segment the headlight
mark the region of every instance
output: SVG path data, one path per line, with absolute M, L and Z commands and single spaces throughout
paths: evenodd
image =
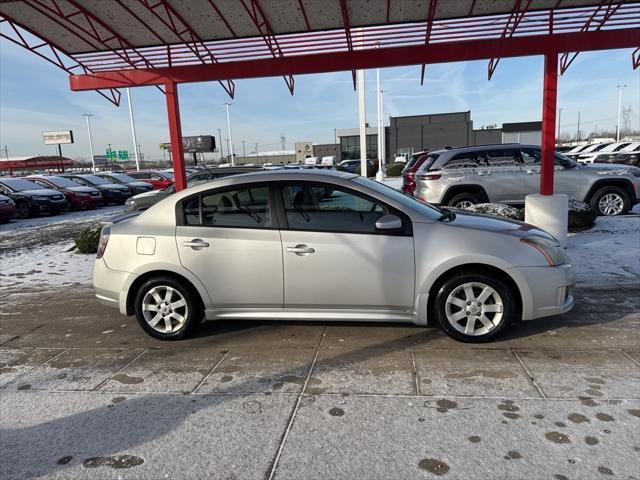
M 538 250 L 545 258 L 550 266 L 560 265 L 566 263 L 567 259 L 563 249 L 562 249 L 557 241 L 537 236 L 529 236 L 521 239 L 522 242 Z
M 125 201 L 125 205 L 128 206 L 130 206 L 134 204 L 135 202 L 131 196 L 130 198 L 129 198 Z

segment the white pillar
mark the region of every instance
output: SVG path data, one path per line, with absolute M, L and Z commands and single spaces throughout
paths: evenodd
M 138 145 L 136 135 L 135 128 L 133 111 L 131 95 L 130 88 L 126 88 L 127 93 L 130 119 L 131 128 L 133 143 L 134 156 L 136 165 L 136 170 L 140 171 L 139 159 L 137 145 Z
M 568 222 L 568 196 L 564 194 L 543 195 L 537 194 L 532 194 L 525 197 L 525 222 L 535 226 L 545 231 L 555 237 L 562 246 L 566 247 L 567 242 Z
M 229 143 L 229 147 L 228 149 L 230 154 L 231 162 L 232 166 L 236 165 L 235 164 L 233 149 L 233 145 L 231 129 L 230 121 L 229 106 L 232 104 L 228 103 L 225 103 L 226 109 L 228 127 Z
M 382 148 L 383 143 L 382 136 L 383 132 L 382 125 L 382 113 L 381 108 L 382 106 L 380 84 L 380 70 L 379 67 L 376 71 L 376 89 L 377 111 L 377 140 L 378 162 L 378 170 L 376 176 L 376 180 L 381 182 L 385 179 L 384 167 L 382 157 Z
M 90 156 L 92 167 L 92 172 L 95 173 L 96 169 L 95 170 L 95 165 L 94 152 L 92 142 L 92 138 L 89 117 L 93 115 L 89 114 L 83 114 L 85 117 L 88 131 L 88 135 L 90 150 Z
M 367 177 L 366 135 L 366 121 L 365 98 L 365 70 L 357 70 L 357 77 L 359 123 L 360 151 L 361 171 L 361 175 Z

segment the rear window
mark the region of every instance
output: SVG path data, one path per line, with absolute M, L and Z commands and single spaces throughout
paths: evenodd
M 70 180 L 66 178 L 53 176 L 51 177 L 46 177 L 45 180 L 59 188 L 72 187 L 77 187 L 78 185 L 77 183 Z
M 43 189 L 43 187 L 30 181 L 18 178 L 6 178 L 2 180 L 2 184 L 3 183 L 10 188 L 15 191 L 23 191 L 30 190 Z
M 405 167 L 405 169 L 410 170 L 416 170 L 412 167 L 416 166 L 416 168 L 419 168 L 422 161 L 426 158 L 427 154 L 423 153 L 420 154 L 412 155 L 408 161 Z
M 616 152 L 630 145 L 630 143 L 624 143 L 622 144 L 621 144 L 612 150 L 612 151 Z

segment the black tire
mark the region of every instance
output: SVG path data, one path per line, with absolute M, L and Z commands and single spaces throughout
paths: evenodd
M 16 205 L 16 213 L 18 218 L 21 219 L 26 219 L 30 217 L 31 215 L 30 209 L 28 203 L 24 202 L 18 202 Z
M 495 275 L 477 272 L 477 273 L 456 273 L 444 282 L 437 291 L 433 307 L 433 313 L 444 332 L 453 339 L 463 342 L 472 343 L 479 343 L 490 342 L 503 333 L 515 318 L 517 309 L 514 296 L 510 289 L 500 278 Z M 490 297 L 483 307 L 477 307 L 478 303 L 471 302 L 463 307 L 454 307 L 461 309 L 452 313 L 454 314 L 462 312 L 467 314 L 461 319 L 464 325 L 476 316 L 473 324 L 479 331 L 474 335 L 467 334 L 459 330 L 447 319 L 447 300 L 452 293 L 466 284 L 480 284 L 491 287 L 497 294 L 502 303 L 501 318 L 494 312 L 484 312 L 484 308 L 496 303 L 494 296 Z M 489 331 L 483 332 L 486 328 L 483 321 L 472 311 L 468 313 L 473 308 L 483 309 L 480 312 L 494 324 Z M 471 288 L 475 292 L 481 292 L 483 287 L 478 286 Z M 459 321 L 455 321 L 459 328 L 464 328 Z
M 632 208 L 631 200 L 627 191 L 620 187 L 616 186 L 607 186 L 596 191 L 589 203 L 596 211 L 599 216 L 613 216 L 626 214 Z M 607 195 L 611 195 L 618 196 L 622 202 L 622 209 L 617 213 L 605 213 L 600 204 L 601 200 Z
M 476 204 L 483 203 L 479 196 L 474 194 L 465 192 L 460 194 L 455 195 L 449 199 L 446 203 L 446 205 L 456 208 L 465 208 L 461 206 L 457 206 L 464 202 L 468 202 L 474 205 Z
M 197 327 L 201 324 L 204 314 L 201 301 L 197 293 L 193 291 L 191 287 L 184 284 L 169 276 L 159 276 L 146 281 L 139 287 L 134 300 L 134 311 L 138 322 L 143 329 L 152 337 L 162 340 L 181 340 L 194 332 Z M 143 302 L 147 294 L 156 288 L 162 289 L 164 287 L 170 287 L 179 293 L 186 302 L 186 311 L 181 308 L 176 311 L 180 314 L 186 313 L 184 321 L 180 328 L 165 334 L 150 325 L 145 318 L 143 310 Z M 163 319 L 157 323 L 166 325 Z

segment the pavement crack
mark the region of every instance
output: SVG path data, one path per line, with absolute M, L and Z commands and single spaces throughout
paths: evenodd
M 531 373 L 518 354 L 514 348 L 510 348 L 511 351 L 520 364 L 532 385 L 536 388 L 542 398 L 547 398 L 542 388 L 538 383 L 534 376 Z
M 149 349 L 146 347 L 143 351 L 130 361 L 127 363 L 117 371 L 105 379 L 92 389 L 90 390 L 93 391 L 97 391 L 116 375 L 122 372 L 132 364 L 146 353 Z
M 637 361 L 632 357 L 624 351 L 625 350 L 621 348 L 620 350 L 624 356 L 625 356 L 635 364 L 638 366 L 640 366 L 640 362 Z
M 191 394 L 195 394 L 198 390 L 207 380 L 214 372 L 223 361 L 229 355 L 230 351 L 226 351 L 223 355 L 219 360 L 207 374 L 196 386 L 190 393 Z
M 422 394 L 421 393 L 417 371 L 415 358 L 414 351 L 413 349 L 410 349 L 411 356 L 412 362 L 412 374 L 414 381 L 416 391 L 416 395 L 420 396 Z
M 21 378 L 29 374 L 41 366 L 49 362 L 54 360 L 70 350 L 71 350 L 69 347 L 61 352 L 51 357 L 36 365 L 30 369 L 19 375 L 13 379 L 1 385 L 0 384 L 0 389 L 3 389 Z

